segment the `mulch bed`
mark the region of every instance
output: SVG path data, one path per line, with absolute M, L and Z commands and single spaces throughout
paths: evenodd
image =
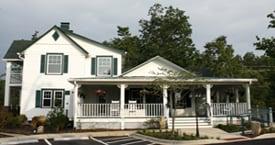
M 12 136 L 8 136 L 6 135 L 0 134 L 0 138 L 10 137 Z

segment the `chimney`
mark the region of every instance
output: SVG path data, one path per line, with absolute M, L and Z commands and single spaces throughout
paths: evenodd
M 61 22 L 60 28 L 63 30 L 70 30 L 70 23 L 68 22 Z

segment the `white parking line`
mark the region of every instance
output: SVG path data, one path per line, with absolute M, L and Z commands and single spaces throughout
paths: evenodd
M 43 140 L 49 145 L 53 145 L 46 139 Z
M 137 140 L 134 138 L 128 138 L 124 139 L 118 140 L 106 142 L 107 143 L 115 143 L 124 141 Z
M 145 142 L 147 141 L 142 140 L 138 140 L 140 141 L 131 142 L 123 144 L 120 145 L 128 145 L 138 143 Z
M 7 145 L 11 145 L 20 144 L 32 143 L 36 143 L 39 141 L 37 140 L 24 140 L 26 141 L 22 140 L 24 141 L 17 141 L 5 143 L 3 144 Z M 0 144 L 2 144 L 1 142 Z
M 104 145 L 108 145 L 108 144 L 102 141 L 91 136 L 89 136 L 90 139 L 100 143 Z
M 69 137 L 65 138 L 54 138 L 54 141 L 63 141 L 76 140 L 87 140 L 90 138 L 86 137 Z

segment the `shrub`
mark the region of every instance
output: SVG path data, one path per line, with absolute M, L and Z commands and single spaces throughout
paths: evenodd
M 13 128 L 20 127 L 22 123 L 19 118 L 18 116 L 11 116 L 13 117 L 9 117 L 7 120 L 7 126 L 5 127 L 9 128 Z
M 148 121 L 144 122 L 144 126 L 148 127 L 146 128 L 155 129 L 159 129 L 160 127 L 160 120 L 158 119 L 151 118 L 153 119 L 147 120 Z
M 227 132 L 236 132 L 241 131 L 241 127 L 237 125 L 232 124 L 224 125 L 222 124 L 220 124 L 215 127 L 223 130 Z
M 24 115 L 21 115 L 17 116 L 20 123 L 22 124 L 26 122 L 27 121 L 27 117 Z
M 195 134 L 191 134 L 189 135 L 185 133 L 181 134 L 178 132 L 172 133 L 171 131 L 167 131 L 167 130 L 164 132 L 158 132 L 153 130 L 151 131 L 147 130 L 149 131 L 142 130 L 144 131 L 139 131 L 138 133 L 148 136 L 149 136 L 162 139 L 175 140 L 193 140 L 202 139 L 206 139 L 210 138 L 207 136 L 197 137 L 193 135 Z
M 12 119 L 9 119 L 13 117 L 13 114 L 12 113 L 7 111 L 4 107 L 0 107 L 0 128 L 5 128 L 8 126 L 8 122 Z
M 46 123 L 47 118 L 44 116 L 34 116 L 32 119 L 32 126 L 35 130 L 38 126 L 44 126 Z
M 48 113 L 47 118 L 47 124 L 53 129 L 58 132 L 59 131 L 64 129 L 67 125 L 69 121 L 68 117 L 63 114 L 64 113 L 63 108 L 59 108 L 57 107 L 55 108 Z

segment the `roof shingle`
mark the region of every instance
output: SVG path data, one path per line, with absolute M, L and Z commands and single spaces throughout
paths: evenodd
M 31 40 L 14 40 L 11 45 L 7 52 L 6 53 L 4 57 L 4 59 L 19 59 L 17 53 L 20 52 L 24 51 L 33 41 Z

